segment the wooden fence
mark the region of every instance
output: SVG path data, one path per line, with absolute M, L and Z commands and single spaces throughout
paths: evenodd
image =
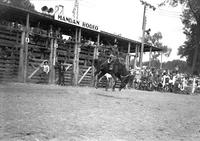
M 50 35 L 50 29 L 44 29 L 36 27 L 28 27 L 30 28 L 28 32 L 28 37 L 24 37 L 23 33 L 25 29 L 25 25 L 18 24 L 15 22 L 2 20 L 0 24 L 0 81 L 19 81 L 19 72 L 21 71 L 19 67 L 20 61 L 20 50 L 23 46 L 24 38 L 28 44 L 27 45 L 28 51 L 27 58 L 22 59 L 27 62 L 26 71 L 26 78 L 26 82 L 37 83 L 44 83 L 44 80 L 41 75 L 42 71 L 40 67 L 41 63 L 45 60 L 52 61 L 50 58 L 52 57 L 52 43 L 57 44 L 57 48 L 53 47 L 53 51 L 55 54 L 55 58 L 53 63 L 53 67 L 55 67 L 55 83 L 57 83 L 58 77 L 58 71 L 55 66 L 57 64 L 54 62 L 64 62 L 66 65 L 66 71 L 64 75 L 65 85 L 73 85 L 74 79 L 74 74 L 73 67 L 75 55 L 75 46 L 76 42 L 67 40 Z M 79 66 L 78 85 L 83 86 L 92 86 L 94 69 L 92 66 L 94 55 L 94 53 L 96 46 L 86 44 L 83 42 L 78 42 L 79 48 L 78 47 L 79 57 L 78 64 Z M 109 54 L 109 47 L 103 46 L 99 48 L 99 58 L 107 58 Z M 56 31 L 52 31 L 53 35 Z
M 20 28 L 16 27 L 10 22 L 5 21 L 1 21 L 0 24 L 0 81 L 17 81 L 18 79 L 19 60 L 19 54 L 21 38 L 21 32 Z

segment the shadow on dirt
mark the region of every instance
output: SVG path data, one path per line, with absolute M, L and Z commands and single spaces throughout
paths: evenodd
M 112 95 L 108 95 L 96 93 L 94 93 L 94 94 L 99 96 L 111 98 L 115 99 L 126 100 L 132 100 L 130 98 L 126 97 L 117 97 Z

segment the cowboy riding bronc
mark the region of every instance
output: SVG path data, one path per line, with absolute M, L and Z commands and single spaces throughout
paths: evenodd
M 119 58 L 119 53 L 117 43 L 116 41 L 114 44 L 114 46 L 112 46 L 111 51 L 111 53 L 108 59 L 109 69 L 112 70 L 113 68 L 113 62 L 117 59 Z

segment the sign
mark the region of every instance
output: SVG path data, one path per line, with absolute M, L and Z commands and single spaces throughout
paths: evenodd
M 91 24 L 86 22 L 84 22 L 71 18 L 64 16 L 64 6 L 62 5 L 57 5 L 55 6 L 54 19 L 65 23 L 66 23 L 70 24 L 84 28 L 100 32 L 99 27 L 96 25 Z
M 64 15 L 64 6 L 62 5 L 57 5 L 56 4 L 55 9 L 54 15 L 59 14 L 60 15 Z
M 85 22 L 73 19 L 73 18 L 66 17 L 66 16 L 58 14 L 55 14 L 54 17 L 54 19 L 62 22 L 78 26 L 84 28 L 96 31 L 100 32 L 98 31 L 100 31 L 98 26 L 96 25 L 95 25 Z

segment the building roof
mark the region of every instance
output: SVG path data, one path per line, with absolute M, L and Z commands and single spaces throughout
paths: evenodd
M 50 15 L 49 15 L 35 11 L 29 11 L 29 10 L 17 7 L 1 2 L 0 3 L 0 17 L 2 17 L 7 20 L 12 21 L 18 21 L 25 25 L 26 21 L 27 12 L 29 15 L 30 26 L 37 27 L 39 23 L 39 26 L 45 29 L 49 29 L 49 25 L 51 25 L 55 28 L 61 28 L 62 33 L 66 34 L 67 35 L 74 35 L 76 27 L 78 26 L 59 21 L 54 19 L 54 16 Z M 130 51 L 130 52 L 133 53 L 135 52 L 136 46 L 141 46 L 141 42 L 140 42 L 130 39 L 117 35 L 105 31 L 99 30 L 101 31 L 96 31 L 80 27 L 78 27 L 82 29 L 82 35 L 86 37 L 90 37 L 93 41 L 97 41 L 97 35 L 100 34 L 100 40 L 106 44 L 111 45 L 114 43 L 115 39 L 117 39 L 120 49 L 124 52 L 128 52 L 128 46 L 129 42 L 131 46 Z M 152 46 L 145 44 L 144 47 L 144 52 L 149 52 L 151 47 L 153 51 L 161 51 L 162 49 Z

